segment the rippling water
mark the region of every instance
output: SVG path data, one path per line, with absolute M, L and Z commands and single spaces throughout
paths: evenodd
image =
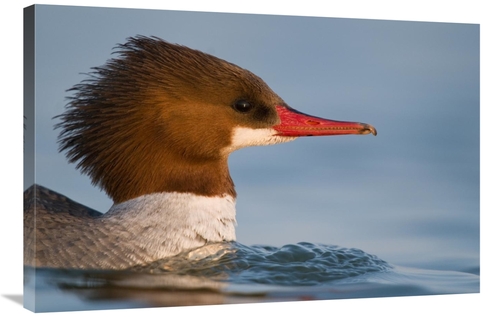
M 463 293 L 479 293 L 479 275 L 461 272 L 422 270 L 394 266 L 361 250 L 320 244 L 304 243 L 286 245 L 280 248 L 265 246 L 247 246 L 233 242 L 213 244 L 153 263 L 123 271 L 102 271 L 39 269 L 25 268 L 25 303 L 31 303 L 36 311 L 55 311 L 191 305 L 347 298 Z

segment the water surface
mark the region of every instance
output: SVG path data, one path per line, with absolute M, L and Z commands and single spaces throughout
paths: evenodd
M 359 249 L 308 243 L 289 244 L 280 248 L 268 246 L 246 246 L 236 242 L 212 244 L 146 265 L 119 271 L 40 269 L 25 268 L 25 301 L 34 303 L 37 312 L 169 306 L 200 305 L 329 299 L 467 293 L 479 293 L 479 275 L 465 272 L 416 269 L 392 265 L 374 255 L 368 254 Z

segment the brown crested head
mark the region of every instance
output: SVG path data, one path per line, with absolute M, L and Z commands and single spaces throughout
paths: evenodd
M 93 184 L 101 186 L 116 204 L 145 194 L 165 191 L 188 192 L 209 196 L 228 194 L 236 196 L 227 165 L 229 151 L 243 146 L 231 147 L 234 127 L 264 130 L 280 123 L 276 107 L 285 103 L 260 78 L 248 71 L 216 57 L 183 46 L 168 43 L 158 38 L 138 36 L 130 39 L 116 48 L 115 57 L 102 66 L 93 68 L 88 78 L 69 90 L 74 94 L 69 99 L 65 112 L 57 117 L 60 121 L 55 127 L 62 129 L 59 136 L 60 151 L 65 151 L 67 158 L 92 179 Z

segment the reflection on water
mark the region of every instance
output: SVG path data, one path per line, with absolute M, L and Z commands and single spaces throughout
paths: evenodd
M 280 248 L 265 246 L 248 247 L 237 242 L 213 244 L 144 266 L 136 267 L 124 271 L 66 270 L 25 268 L 25 302 L 33 302 L 35 311 L 51 311 L 194 305 L 321 299 L 349 298 L 479 292 L 479 275 L 446 271 L 419 270 L 392 266 L 381 259 L 357 249 L 350 249 L 318 244 L 302 243 L 284 246 Z

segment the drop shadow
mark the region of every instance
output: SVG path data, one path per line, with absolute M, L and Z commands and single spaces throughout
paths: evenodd
M 21 294 L 2 294 L 3 297 L 8 299 L 22 306 L 23 306 L 23 295 Z

